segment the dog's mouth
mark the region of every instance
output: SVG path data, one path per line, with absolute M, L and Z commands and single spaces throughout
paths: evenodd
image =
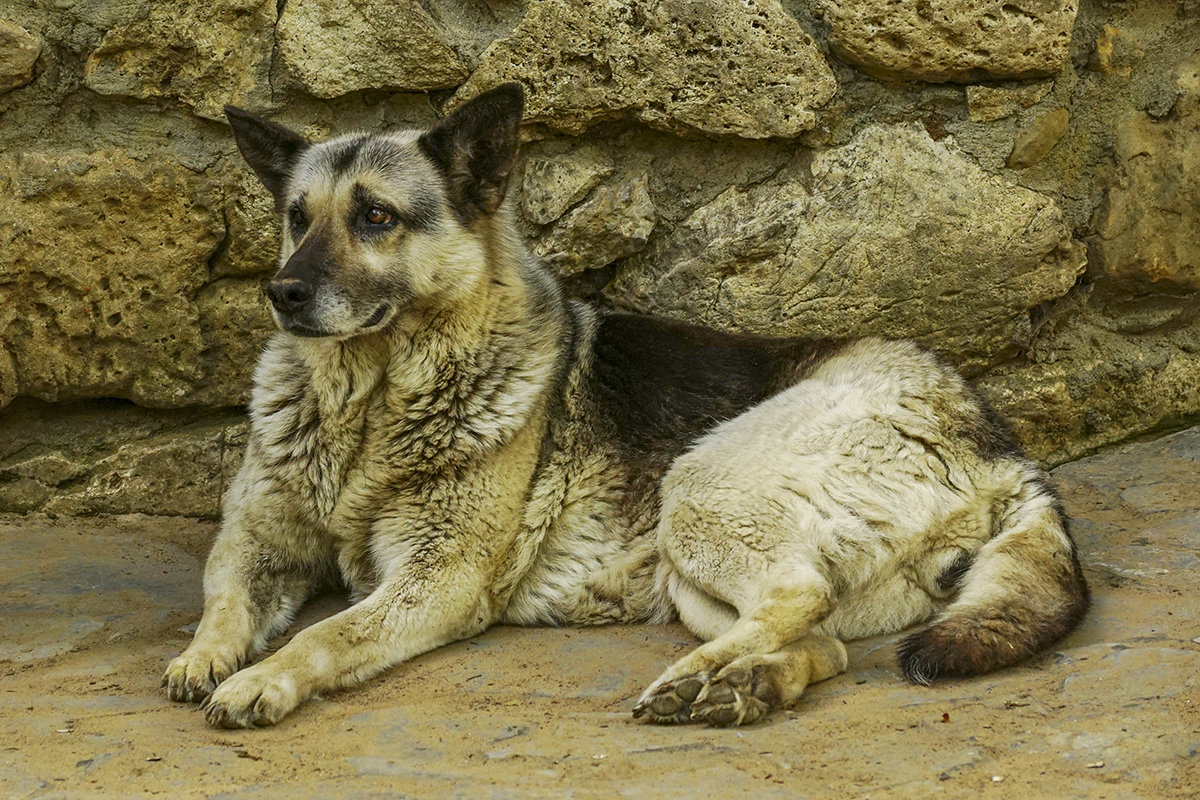
M 281 320 L 281 326 L 287 333 L 304 338 L 324 338 L 334 336 L 334 333 L 298 322 L 293 320 Z

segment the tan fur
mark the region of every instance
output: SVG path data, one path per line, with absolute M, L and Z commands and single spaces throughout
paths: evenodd
M 670 619 L 674 612 L 707 643 L 671 666 L 644 694 L 634 713 L 662 723 L 701 720 L 718 725 L 750 723 L 847 666 L 842 640 L 900 629 L 950 606 L 931 630 L 952 649 L 971 613 L 994 613 L 1022 594 L 1061 617 L 1072 601 L 1074 552 L 1035 467 L 1019 455 L 984 455 L 966 432 L 981 413 L 960 378 L 910 343 L 863 340 L 797 369 L 781 392 L 713 428 L 674 460 L 634 453 L 604 428 L 595 385 L 596 312 L 562 300 L 546 274 L 527 257 L 505 208 L 478 218 L 459 213 L 413 133 L 383 137 L 403 163 L 392 170 L 333 170 L 316 147 L 293 165 L 284 202 L 303 194 L 313 221 L 304 237 L 325 236 L 332 256 L 311 315 L 334 334 L 312 339 L 278 334 L 269 345 L 257 370 L 246 459 L 225 501 L 224 523 L 205 570 L 205 613 L 193 641 L 163 677 L 170 698 L 203 702 L 214 726 L 273 724 L 314 693 L 348 686 L 427 650 L 478 633 L 494 623 L 588 624 Z M 366 240 L 342 228 L 356 184 L 398 207 L 432 198 L 439 219 L 434 229 Z M 238 671 L 292 616 L 310 593 L 334 579 L 347 585 L 356 605 L 303 631 L 274 655 Z M 940 581 L 948 568 L 963 558 L 975 558 L 962 593 Z M 302 243 L 285 234 L 280 266 L 286 266 Z M 367 318 L 384 302 L 387 322 L 375 325 Z M 969 657 L 988 660 L 986 642 Z

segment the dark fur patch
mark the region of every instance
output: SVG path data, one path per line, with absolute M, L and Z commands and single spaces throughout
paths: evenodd
M 970 567 L 973 562 L 973 555 L 964 552 L 937 578 L 936 583 L 939 589 L 947 592 L 956 587 Z
M 347 224 L 350 229 L 359 236 L 374 236 L 378 231 L 372 229 L 363 221 L 367 210 L 372 207 L 378 207 L 393 215 L 395 222 L 413 232 L 431 232 L 437 227 L 440 215 L 435 201 L 429 196 L 418 196 L 409 207 L 404 208 L 374 197 L 360 184 L 356 184 L 352 191 L 352 203 Z
M 974 387 L 968 387 L 969 397 L 978 408 L 979 414 L 962 426 L 961 435 L 973 445 L 982 458 L 992 460 L 1004 458 L 1023 457 L 1024 453 L 1007 421 L 997 412 L 990 405 Z
M 798 380 L 802 375 L 838 351 L 845 343 L 835 340 L 811 339 L 780 339 L 723 332 L 671 320 L 626 313 L 613 313 L 602 315 L 593 348 L 593 375 L 601 413 L 609 421 L 619 440 L 635 455 L 655 451 L 671 458 L 711 427 L 735 416 Z
M 363 146 L 367 141 L 367 136 L 359 136 L 340 143 L 326 145 L 323 155 L 324 160 L 333 176 L 343 175 L 351 171 Z
M 332 274 L 333 255 L 328 238 L 318 229 L 307 236 L 272 280 L 297 279 L 314 286 L 318 284 L 321 278 Z

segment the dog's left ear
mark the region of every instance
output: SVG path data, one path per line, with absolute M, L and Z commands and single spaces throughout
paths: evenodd
M 470 100 L 447 116 L 421 137 L 419 143 L 422 149 L 439 168 L 445 177 L 451 203 L 460 220 L 468 225 L 481 217 L 492 214 L 503 201 L 519 145 L 519 130 L 525 93 L 519 83 L 508 83 L 490 90 Z
M 232 128 L 237 145 L 244 158 L 279 204 L 286 186 L 287 179 L 300 155 L 310 147 L 310 143 L 302 136 L 281 125 L 262 118 L 236 107 L 227 105 L 224 110 Z

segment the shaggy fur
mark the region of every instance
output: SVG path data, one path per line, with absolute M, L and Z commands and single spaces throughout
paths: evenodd
M 227 110 L 239 148 L 277 200 L 283 234 L 280 268 L 268 291 L 281 332 L 270 342 L 256 372 L 246 459 L 224 502 L 224 524 L 206 565 L 204 615 L 191 646 L 167 668 L 164 683 L 171 699 L 200 702 L 213 725 L 244 727 L 275 723 L 313 694 L 354 684 L 401 661 L 498 624 L 591 624 L 679 618 L 706 643 L 668 668 L 639 699 L 633 714 L 657 722 L 748 723 L 797 698 L 807 685 L 846 668 L 843 640 L 898 630 L 933 616 L 933 624 L 903 640 L 900 667 L 913 682 L 983 672 L 1036 654 L 1075 626 L 1087 606 L 1087 592 L 1061 510 L 1043 472 L 1022 455 L 1002 425 L 957 375 L 911 342 L 759 339 L 636 315 L 600 312 L 564 299 L 550 275 L 528 256 L 503 201 L 517 149 L 522 94 L 507 84 L 462 106 L 430 131 L 348 136 L 318 144 L 240 110 Z M 334 581 L 349 588 L 355 605 L 302 631 L 274 655 L 241 669 L 314 591 Z

